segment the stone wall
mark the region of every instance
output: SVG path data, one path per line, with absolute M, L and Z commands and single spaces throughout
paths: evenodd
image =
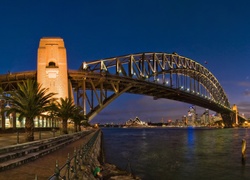
M 103 176 L 103 179 L 122 179 L 124 180 L 137 179 L 139 180 L 141 178 L 132 175 L 125 171 L 119 169 L 114 165 L 106 163 L 105 164 L 103 146 L 103 135 L 101 131 L 96 139 L 96 140 L 91 149 L 86 157 L 84 157 L 84 164 L 82 167 L 82 172 L 81 170 L 82 175 L 81 175 L 83 180 L 93 180 L 97 179 L 93 176 L 93 172 L 96 166 L 100 166 L 100 164 L 103 168 L 103 171 L 101 172 Z

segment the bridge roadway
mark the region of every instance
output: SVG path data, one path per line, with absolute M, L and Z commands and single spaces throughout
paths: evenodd
M 83 88 L 83 83 L 87 91 L 88 90 L 92 90 L 97 91 L 98 88 L 101 91 L 113 91 L 114 93 L 108 97 L 107 95 L 103 95 L 103 97 L 99 97 L 97 106 L 91 105 L 90 109 L 86 116 L 88 120 L 90 120 L 116 98 L 123 93 L 141 94 L 154 97 L 154 99 L 162 98 L 175 100 L 196 105 L 202 107 L 209 109 L 213 111 L 221 113 L 224 119 L 229 119 L 227 123 L 229 127 L 232 122 L 232 117 L 234 112 L 229 108 L 221 104 L 216 101 L 202 97 L 180 89 L 172 88 L 163 84 L 155 83 L 139 79 L 135 79 L 130 77 L 116 75 L 105 72 L 101 72 L 99 73 L 90 71 L 68 70 L 68 76 L 71 83 L 72 87 L 75 91 L 79 91 L 80 88 Z M 17 88 L 17 83 L 27 79 L 36 79 L 36 71 L 25 71 L 27 72 L 22 72 L 0 75 L 0 81 L 1 86 L 4 91 L 10 91 Z M 246 121 L 244 117 L 239 116 L 240 122 Z M 77 100 L 79 104 L 79 99 L 84 96 L 79 96 Z
M 69 70 L 69 78 L 72 84 L 72 87 L 75 88 L 79 86 L 83 81 L 86 77 L 86 81 L 93 82 L 93 83 L 102 82 L 102 85 L 108 90 L 113 90 L 114 88 L 112 83 L 110 83 L 111 81 L 115 83 L 119 83 L 119 87 L 121 90 L 126 89 L 126 93 L 139 94 L 151 96 L 155 98 L 155 99 L 160 98 L 170 99 L 184 102 L 194 104 L 198 106 L 205 107 L 216 112 L 224 112 L 228 113 L 233 111 L 232 110 L 219 105 L 215 101 L 205 99 L 200 96 L 193 95 L 185 91 L 178 90 L 159 84 L 131 78 L 122 76 L 118 76 L 107 74 L 96 73 L 90 72 L 86 72 L 75 70 Z M 17 88 L 17 83 L 27 79 L 36 79 L 36 71 L 29 71 L 25 72 L 20 72 L 9 74 L 0 75 L 1 88 L 5 91 L 10 91 Z M 86 89 L 92 89 L 91 83 L 86 83 Z
M 174 89 L 170 87 L 160 84 L 150 82 L 143 80 L 135 79 L 127 77 L 108 74 L 96 73 L 90 72 L 74 71 L 70 70 L 69 73 L 69 77 L 71 81 L 73 88 L 74 88 L 80 85 L 86 76 L 86 81 L 92 82 L 96 84 L 101 81 L 102 82 L 102 86 L 111 91 L 115 89 L 114 88 L 111 82 L 119 84 L 120 91 L 126 88 L 126 93 L 137 94 L 145 95 L 154 97 L 154 99 L 162 98 L 175 100 L 188 103 L 194 104 L 198 106 L 205 107 L 211 110 L 218 112 L 224 112 L 228 113 L 231 112 L 231 109 L 221 106 L 217 103 L 211 100 L 204 99 L 200 96 L 197 96 L 186 91 L 183 91 L 179 89 Z M 91 83 L 86 83 L 86 89 L 91 89 Z

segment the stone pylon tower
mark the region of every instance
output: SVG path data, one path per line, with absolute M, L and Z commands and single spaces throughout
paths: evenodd
M 37 82 L 42 85 L 43 88 L 48 88 L 49 92 L 53 92 L 58 94 L 57 95 L 53 97 L 60 99 L 58 98 L 64 98 L 69 97 L 69 85 L 68 78 L 67 65 L 66 50 L 65 48 L 63 39 L 58 37 L 51 38 L 49 37 L 45 37 L 40 39 L 39 48 L 38 47 L 37 68 Z
M 234 120 L 235 124 L 239 125 L 238 124 L 238 116 L 239 112 L 238 114 L 238 109 L 236 105 L 234 104 L 232 108 L 232 109 L 235 113 L 236 115 L 234 119 L 236 120 Z

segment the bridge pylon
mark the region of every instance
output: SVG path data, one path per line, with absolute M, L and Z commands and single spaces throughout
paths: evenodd
M 234 123 L 233 120 L 233 113 L 221 113 L 222 119 L 224 124 L 226 128 L 232 128 Z
M 239 124 L 238 115 L 239 114 L 237 106 L 235 104 L 232 106 L 232 110 L 233 110 L 235 114 L 233 116 L 233 121 L 237 126 Z
M 57 93 L 54 98 L 68 98 L 69 96 L 69 89 L 73 89 L 69 87 L 68 72 L 67 65 L 66 48 L 65 48 L 63 39 L 58 37 L 53 38 L 49 37 L 45 37 L 40 39 L 37 58 L 37 81 L 42 87 L 47 88 L 49 89 L 48 93 L 52 92 Z

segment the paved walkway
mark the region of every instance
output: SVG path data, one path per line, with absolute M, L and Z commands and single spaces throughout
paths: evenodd
M 1 134 L 0 135 L 0 148 L 7 146 L 13 145 L 20 144 L 25 142 L 25 133 L 18 133 L 20 134 L 14 133 L 3 133 Z M 56 138 L 58 136 L 60 136 L 60 132 L 58 131 L 54 133 L 50 131 L 43 131 L 39 132 L 35 132 L 34 135 L 34 140 L 37 141 L 35 140 L 45 139 L 54 137 L 55 134 Z
M 18 167 L 8 170 L 1 172 L 0 173 L 0 179 L 3 180 L 34 180 L 37 175 L 37 180 L 47 180 L 50 176 L 54 174 L 56 161 L 58 162 L 60 168 L 63 164 L 65 164 L 67 160 L 68 154 L 72 157 L 74 152 L 74 149 L 79 147 L 88 142 L 88 140 L 92 137 L 93 133 L 90 134 L 60 149 L 34 161 L 30 162 Z M 0 134 L 0 148 L 5 146 L 18 144 L 17 143 L 17 135 L 16 133 L 14 134 Z M 53 133 L 51 132 L 42 132 L 41 135 L 37 131 L 35 134 L 35 140 L 44 139 L 48 138 L 53 137 Z M 25 139 L 24 133 L 20 133 L 19 136 L 19 143 L 23 143 Z M 54 135 L 58 136 L 60 134 L 58 133 Z

